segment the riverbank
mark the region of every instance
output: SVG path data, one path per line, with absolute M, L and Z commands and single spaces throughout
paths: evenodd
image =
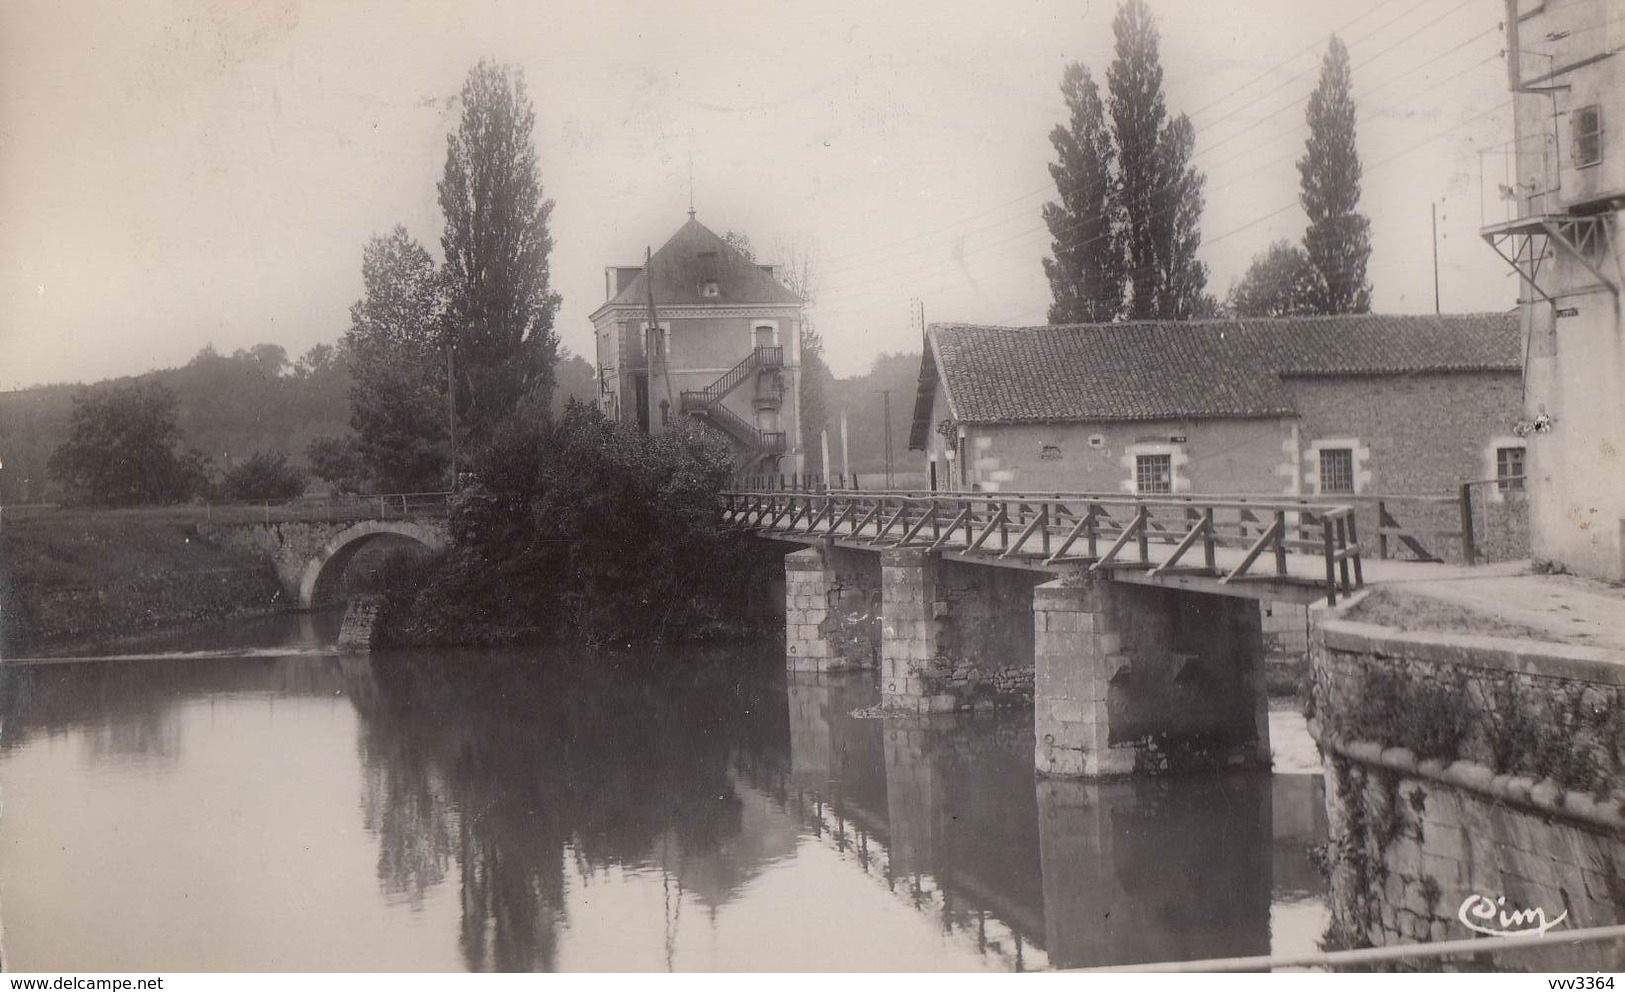
M 122 644 L 160 632 L 222 621 L 262 616 L 290 609 L 269 562 L 246 552 L 216 544 L 201 536 L 194 523 L 78 511 L 0 521 L 0 658 L 27 655 L 51 655 Z

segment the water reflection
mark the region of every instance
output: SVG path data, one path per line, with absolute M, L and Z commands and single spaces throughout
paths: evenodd
M 1237 776 L 1094 785 L 1034 780 L 1030 714 L 880 720 L 861 715 L 879 700 L 868 678 L 784 677 L 770 648 L 601 659 L 485 652 L 129 662 L 0 669 L 0 781 L 65 799 L 7 806 L 0 874 L 7 893 L 7 961 L 23 968 L 438 968 L 481 970 L 662 969 L 1042 969 L 1313 948 L 1323 887 L 1306 854 L 1325 832 L 1318 778 Z M 136 810 L 191 802 L 198 810 L 156 819 L 131 863 L 96 852 L 51 863 L 64 880 L 33 876 L 24 855 L 56 844 L 64 810 L 90 814 L 78 830 L 114 830 Z M 115 954 L 89 906 L 136 901 L 155 924 L 132 928 Z M 198 850 L 244 875 L 208 914 L 198 906 Z M 79 852 L 129 851 L 103 836 L 85 834 Z M 275 810 L 276 821 L 244 826 L 247 809 Z M 60 741 L 76 741 L 78 766 L 56 757 Z M 151 878 L 175 880 L 167 902 Z M 37 908 L 40 924 L 11 925 Z

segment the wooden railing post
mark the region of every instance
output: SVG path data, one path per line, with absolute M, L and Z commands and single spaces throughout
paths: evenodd
M 1204 525 L 1203 543 L 1205 567 L 1211 571 L 1216 571 L 1216 549 L 1214 509 L 1210 506 L 1203 509 L 1202 514 Z
M 1339 567 L 1342 590 L 1346 596 L 1351 590 L 1350 581 L 1350 570 L 1347 554 L 1348 544 L 1345 518 L 1339 516 L 1336 526 L 1337 543 L 1340 554 Z M 1352 509 L 1348 518 L 1352 520 Z
M 1276 510 L 1276 534 L 1274 547 L 1277 575 L 1286 576 L 1287 572 L 1286 554 L 1287 550 L 1286 543 L 1286 512 L 1282 510 Z
M 1337 602 L 1334 557 L 1334 540 L 1332 530 L 1332 523 L 1329 516 L 1322 516 L 1323 540 L 1323 550 L 1325 561 L 1328 605 L 1335 606 Z
M 1469 566 L 1476 565 L 1476 552 L 1472 506 L 1471 483 L 1463 483 L 1460 487 L 1460 496 L 1459 500 L 1463 555 L 1464 563 Z
M 1354 587 L 1358 589 L 1363 587 L 1363 575 L 1360 548 L 1357 536 L 1357 511 L 1352 508 L 1348 516 L 1347 531 L 1347 547 L 1352 548 L 1354 580 Z

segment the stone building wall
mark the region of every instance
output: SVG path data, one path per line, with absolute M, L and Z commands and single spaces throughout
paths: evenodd
M 1501 912 L 1541 912 L 1546 922 L 1562 919 L 1552 932 L 1625 922 L 1625 664 L 1599 650 L 1475 636 L 1411 633 L 1333 618 L 1317 625 L 1313 650 L 1313 730 L 1326 760 L 1334 932 L 1337 942 L 1356 946 L 1471 938 L 1479 910 L 1494 914 L 1488 925 L 1506 928 Z M 1595 945 L 1582 952 L 1567 949 L 1496 959 L 1494 965 L 1538 970 L 1625 967 L 1619 948 Z M 1533 919 L 1512 922 L 1511 929 L 1527 929 Z

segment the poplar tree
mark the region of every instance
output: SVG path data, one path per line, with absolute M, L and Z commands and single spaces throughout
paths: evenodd
M 1042 261 L 1054 298 L 1048 312 L 1049 323 L 1110 322 L 1121 316 L 1124 290 L 1124 256 L 1119 232 L 1113 170 L 1116 156 L 1097 85 L 1087 67 L 1075 62 L 1064 70 L 1061 89 L 1070 113 L 1068 125 L 1057 125 L 1049 135 L 1058 159 L 1048 167 L 1059 194 L 1059 202 L 1045 202 L 1041 214 L 1052 236 L 1051 257 Z
M 1370 286 L 1365 275 L 1370 254 L 1369 220 L 1357 210 L 1362 172 L 1356 145 L 1356 108 L 1351 92 L 1351 75 L 1347 47 L 1333 34 L 1324 59 L 1318 83 L 1306 109 L 1309 135 L 1304 156 L 1297 164 L 1301 179 L 1300 200 L 1310 221 L 1304 236 L 1304 251 L 1316 277 L 1310 298 L 1315 312 L 1324 314 L 1363 313 L 1370 310 Z
M 553 246 L 548 224 L 554 202 L 544 199 L 533 137 L 535 114 L 520 70 L 483 60 L 471 70 L 462 91 L 460 128 L 448 136 L 446 162 L 438 190 L 445 223 L 441 241 L 447 298 L 447 334 L 455 345 L 456 379 L 454 386 L 460 433 L 476 441 L 484 437 L 494 423 L 528 397 L 544 408 L 550 398 L 558 339 L 553 320 L 561 299 L 550 287 L 549 256 Z
M 1124 0 L 1114 17 L 1115 57 L 1108 70 L 1108 106 L 1117 153 L 1121 218 L 1128 288 L 1128 315 L 1135 319 L 1182 319 L 1211 312 L 1214 303 L 1205 293 L 1206 267 L 1194 256 L 1199 243 L 1203 177 L 1190 164 L 1194 149 L 1194 128 L 1185 116 L 1168 121 L 1159 52 L 1160 36 L 1145 0 Z
M 1156 265 L 1156 317 L 1167 320 L 1182 320 L 1213 316 L 1217 310 L 1216 301 L 1206 293 L 1207 265 L 1196 257 L 1201 240 L 1200 220 L 1205 204 L 1205 177 L 1190 164 L 1194 153 L 1194 127 L 1183 113 L 1165 125 L 1159 140 L 1154 211 L 1151 219 Z
M 363 250 L 363 296 L 350 307 L 351 324 L 343 340 L 351 357 L 350 422 L 354 435 L 345 452 L 327 446 L 319 457 L 326 466 L 353 465 L 363 477 L 342 480 L 346 486 L 372 488 L 384 492 L 424 491 L 448 484 L 449 436 L 445 397 L 447 364 L 443 336 L 445 305 L 444 283 L 429 251 L 412 238 L 404 227 L 397 226 L 388 236 L 371 238 Z

